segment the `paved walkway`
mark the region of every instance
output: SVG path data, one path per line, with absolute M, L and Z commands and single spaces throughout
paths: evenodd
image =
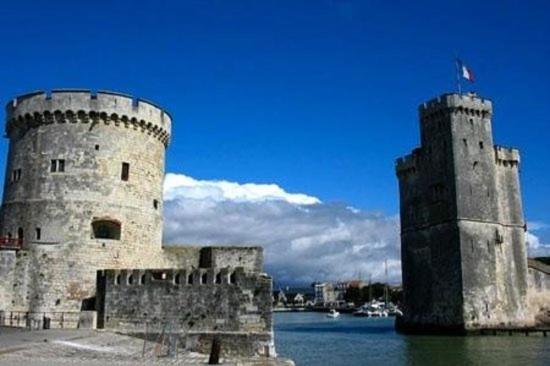
M 202 354 L 180 351 L 177 356 L 167 357 L 159 357 L 155 355 L 164 351 L 151 343 L 147 343 L 145 349 L 145 356 L 143 356 L 144 341 L 138 338 L 101 331 L 85 330 L 53 330 L 31 331 L 9 328 L 0 328 L 0 366 L 11 365 L 24 366 L 68 365 L 67 364 L 87 366 L 134 365 L 200 365 L 207 364 L 208 356 Z M 292 362 L 281 359 L 256 359 L 221 360 L 223 365 L 230 366 L 286 366 L 293 365 Z

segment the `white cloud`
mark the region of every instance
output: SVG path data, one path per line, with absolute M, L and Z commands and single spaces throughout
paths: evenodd
M 532 231 L 537 231 L 549 228 L 549 227 L 550 226 L 545 223 L 538 221 L 532 221 L 528 222 L 528 228 Z
M 541 222 L 529 222 L 527 226 L 528 226 L 529 230 L 526 234 L 526 238 L 528 245 L 528 253 L 530 257 L 550 256 L 550 243 L 543 243 L 538 235 L 535 234 L 535 232 L 544 230 L 550 227 L 546 224 Z
M 399 241 L 398 217 L 366 212 L 344 205 L 323 203 L 315 197 L 303 194 L 289 193 L 274 184 L 242 184 L 224 181 L 197 180 L 181 174 L 167 174 L 164 191 L 165 243 L 208 245 L 263 245 L 266 269 L 276 280 L 284 283 L 357 278 L 361 276 L 366 280 L 370 274 L 374 280 L 384 280 L 384 260 L 388 258 L 388 272 L 390 281 L 400 283 Z
M 165 178 L 164 189 L 164 199 L 168 200 L 180 197 L 195 199 L 208 199 L 216 201 L 222 201 L 227 200 L 241 202 L 284 201 L 294 204 L 306 205 L 317 204 L 321 202 L 318 198 L 303 194 L 289 193 L 285 191 L 276 184 L 260 184 L 250 183 L 242 184 L 221 180 L 197 180 L 191 177 L 185 175 L 168 173 Z
M 199 180 L 180 174 L 167 174 L 164 188 L 165 242 L 173 244 L 216 245 L 263 245 L 266 269 L 277 281 L 285 283 L 346 279 L 361 277 L 367 280 L 370 274 L 374 280 L 385 280 L 384 261 L 388 260 L 388 274 L 391 282 L 400 282 L 401 268 L 400 260 L 399 217 L 370 212 L 365 212 L 353 207 L 339 204 L 322 203 L 318 198 L 304 194 L 287 192 L 276 184 L 237 183 L 221 180 Z M 543 242 L 539 233 L 549 228 L 548 224 L 530 221 L 526 235 L 530 256 L 550 256 L 550 244 Z

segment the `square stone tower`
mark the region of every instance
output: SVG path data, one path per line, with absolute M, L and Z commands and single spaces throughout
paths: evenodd
M 401 246 L 405 314 L 398 322 L 398 329 L 408 332 L 443 332 L 464 333 L 486 328 L 524 327 L 532 323 L 526 308 L 527 282 L 527 266 L 525 228 L 519 182 L 519 150 L 494 145 L 491 126 L 492 102 L 474 95 L 446 94 L 419 106 L 421 146 L 413 150 L 412 154 L 398 159 L 396 165 L 400 192 Z

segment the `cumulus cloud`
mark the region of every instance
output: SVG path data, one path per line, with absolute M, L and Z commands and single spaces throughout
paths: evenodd
M 287 192 L 275 184 L 238 183 L 225 181 L 198 180 L 181 174 L 167 174 L 164 187 L 165 243 L 178 244 L 222 245 L 262 245 L 264 249 L 266 271 L 279 283 L 306 283 L 318 280 L 333 280 L 372 276 L 373 280 L 385 280 L 384 260 L 388 262 L 388 277 L 391 282 L 400 282 L 399 237 L 398 217 L 363 211 L 345 205 L 320 202 L 318 198 L 304 194 Z
M 253 202 L 272 201 L 285 201 L 292 204 L 308 205 L 322 203 L 315 197 L 297 193 L 288 193 L 276 184 L 260 184 L 250 183 L 242 184 L 221 180 L 197 180 L 191 177 L 185 175 L 168 173 L 165 178 L 164 189 L 164 199 L 169 200 L 184 197 L 194 199 L 207 199 L 215 201 Z
M 549 228 L 547 224 L 539 222 L 529 222 L 528 224 L 529 230 L 526 234 L 526 238 L 528 245 L 528 253 L 530 257 L 537 257 L 550 256 L 550 243 L 544 243 L 537 234 Z

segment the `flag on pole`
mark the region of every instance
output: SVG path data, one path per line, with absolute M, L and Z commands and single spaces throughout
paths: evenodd
M 465 79 L 471 82 L 474 82 L 474 75 L 472 70 L 468 67 L 459 59 L 457 59 L 457 61 L 459 68 L 460 76 Z

